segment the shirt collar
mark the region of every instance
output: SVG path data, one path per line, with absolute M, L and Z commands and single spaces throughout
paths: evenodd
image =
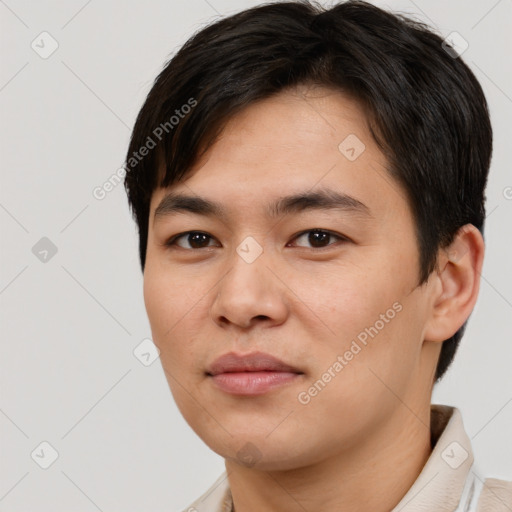
M 458 506 L 469 472 L 474 460 L 470 441 L 464 429 L 461 413 L 457 408 L 438 404 L 431 404 L 431 437 L 433 450 L 417 479 L 395 508 L 390 512 L 420 512 L 432 510 L 439 512 L 453 512 Z

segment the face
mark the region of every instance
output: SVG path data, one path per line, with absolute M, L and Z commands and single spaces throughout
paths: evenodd
M 436 359 L 425 355 L 424 332 L 432 302 L 429 284 L 417 287 L 419 257 L 412 214 L 404 192 L 386 171 L 386 161 L 370 135 L 364 113 L 354 101 L 332 90 L 304 88 L 282 93 L 250 106 L 231 120 L 216 143 L 183 181 L 166 189 L 157 189 L 152 197 L 144 281 L 144 297 L 153 337 L 174 398 L 186 421 L 210 448 L 225 458 L 245 465 L 257 462 L 262 469 L 287 469 L 311 464 L 352 447 L 375 434 L 406 404 L 411 409 L 430 402 L 431 378 Z M 214 377 L 211 368 L 216 359 L 228 353 L 243 356 L 260 352 L 271 355 L 291 367 L 275 371 L 246 372 L 230 367 Z M 205 203 L 171 200 L 170 192 L 217 204 L 217 208 L 205 208 Z

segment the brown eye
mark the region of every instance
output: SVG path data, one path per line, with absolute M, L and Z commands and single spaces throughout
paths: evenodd
M 327 230 L 317 229 L 312 229 L 304 232 L 298 235 L 295 239 L 296 240 L 304 239 L 307 243 L 311 244 L 311 248 L 324 248 L 334 244 L 328 243 L 334 238 L 338 240 L 345 241 L 349 241 L 345 236 L 339 235 Z M 302 245 L 298 245 L 302 247 Z
M 168 246 L 177 246 L 184 249 L 199 249 L 204 248 L 209 246 L 208 242 L 214 238 L 206 233 L 197 231 L 190 231 L 188 232 L 182 233 L 171 238 L 165 245 Z M 181 239 L 185 240 L 185 246 L 176 242 Z M 188 248 L 186 245 L 188 243 Z

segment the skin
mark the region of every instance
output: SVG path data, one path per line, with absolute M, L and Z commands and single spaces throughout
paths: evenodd
M 180 184 L 152 193 L 143 295 L 153 335 L 172 394 L 187 423 L 212 450 L 224 457 L 236 512 L 341 510 L 386 512 L 395 507 L 417 478 L 432 449 L 430 442 L 430 405 L 434 373 L 443 340 L 453 335 L 468 317 L 477 299 L 484 247 L 479 231 L 467 224 L 448 250 L 439 250 L 438 267 L 426 284 L 418 287 L 419 257 L 412 214 L 404 192 L 387 172 L 385 159 L 372 139 L 364 113 L 356 102 L 334 90 L 300 87 L 251 105 L 229 121 L 218 141 Z M 204 371 L 217 357 L 231 351 L 246 354 L 257 350 L 269 353 L 304 372 L 292 382 L 257 397 L 234 396 L 217 389 Z M 266 204 L 283 195 L 327 188 L 353 196 L 370 208 L 371 216 L 347 212 L 312 210 L 272 219 L 266 215 Z M 306 391 L 349 349 L 353 340 L 398 301 L 402 308 L 307 405 L 298 402 L 298 393 Z M 223 203 L 228 215 L 223 220 L 185 212 L 154 218 L 155 207 L 170 189 Z M 357 159 L 350 162 L 337 147 L 349 134 L 355 134 L 366 147 Z M 235 250 L 250 235 L 264 250 L 250 265 Z M 348 241 L 328 237 L 320 250 L 301 232 L 317 228 L 348 237 Z M 210 234 L 197 249 L 186 235 L 174 246 L 164 245 L 173 235 L 192 230 Z M 246 460 L 237 452 L 254 454 Z

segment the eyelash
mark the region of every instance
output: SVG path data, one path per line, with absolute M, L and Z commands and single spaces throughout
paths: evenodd
M 203 249 L 207 249 L 212 246 L 208 246 L 200 248 L 192 248 L 190 249 L 181 247 L 176 245 L 176 241 L 181 238 L 191 234 L 198 234 L 205 235 L 211 239 L 214 239 L 214 237 L 205 232 L 199 231 L 186 231 L 173 236 L 163 244 L 168 247 L 177 247 L 181 249 L 192 251 L 197 251 Z M 309 233 L 314 232 L 325 233 L 330 235 L 338 239 L 342 242 L 350 242 L 351 240 L 347 237 L 332 231 L 318 228 L 314 228 L 307 230 L 303 231 L 295 235 L 292 239 L 293 240 L 302 236 Z M 299 247 L 313 250 L 317 252 L 327 250 L 335 244 L 330 244 L 321 248 L 299 246 Z

